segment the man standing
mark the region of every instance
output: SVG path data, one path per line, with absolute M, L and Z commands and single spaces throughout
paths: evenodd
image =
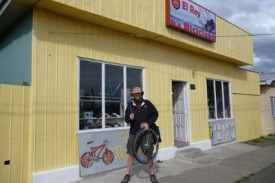
M 131 95 L 133 98 L 132 102 L 128 105 L 126 110 L 125 113 L 125 119 L 126 123 L 130 124 L 130 130 L 129 137 L 127 145 L 127 152 L 129 156 L 128 157 L 127 161 L 126 174 L 122 180 L 121 183 L 126 183 L 130 181 L 130 175 L 134 159 L 133 146 L 134 139 L 135 135 L 140 128 L 145 128 L 145 130 L 149 130 L 155 123 L 158 117 L 158 112 L 155 106 L 148 100 L 143 99 L 143 95 L 144 93 L 141 88 L 142 87 L 133 87 L 132 92 L 131 90 Z M 149 164 L 150 180 L 154 183 L 158 183 L 158 180 L 156 178 L 154 165 L 152 160 Z

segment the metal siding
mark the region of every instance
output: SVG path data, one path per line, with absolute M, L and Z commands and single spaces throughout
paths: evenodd
M 1 150 L 0 157 L 1 165 L 0 178 L 0 182 L 14 183 L 23 182 L 30 182 L 30 171 L 31 173 L 30 164 L 30 133 L 31 126 L 30 113 L 30 88 L 26 87 L 6 85 L 0 85 L 0 131 L 1 129 L 0 137 L 3 141 L 0 141 Z M 10 165 L 4 165 L 3 161 L 10 160 Z
M 244 141 L 253 139 L 258 138 L 261 136 L 261 125 L 260 121 L 261 121 L 260 115 L 261 117 L 260 110 L 261 112 L 260 105 L 260 96 L 246 95 L 239 94 L 235 94 L 231 97 L 233 97 L 233 112 L 235 120 L 236 126 L 237 136 L 237 140 L 241 142 Z
M 170 29 L 165 27 L 165 0 L 144 0 L 140 1 L 128 0 L 88 0 L 72 0 L 68 1 L 60 0 L 51 0 L 51 2 L 57 2 L 80 10 L 84 10 L 110 19 L 137 27 L 146 30 L 150 32 L 154 32 L 160 35 L 170 38 L 174 41 L 178 41 L 189 44 L 201 49 L 210 51 L 218 54 L 227 56 L 241 61 L 247 64 L 253 64 L 253 36 L 227 21 L 216 15 L 216 25 L 217 39 L 216 43 L 209 43 L 200 39 L 194 39 L 194 36 Z
M 24 136 L 24 107 L 25 109 L 24 102 L 24 90 L 18 88 L 18 89 L 14 88 L 12 91 L 11 106 L 11 137 L 11 147 L 10 151 L 11 151 L 10 157 L 11 161 L 11 164 L 16 163 L 13 165 L 18 165 L 16 166 L 11 166 L 11 172 L 10 177 L 11 175 L 11 181 L 9 182 L 21 182 L 22 180 L 22 173 L 23 169 L 22 164 L 23 152 L 24 146 L 23 148 L 24 142 L 23 144 Z M 27 120 L 26 124 L 30 123 Z
M 0 132 L 1 130 L 0 136 L 2 140 L 0 142 L 1 150 L 0 157 L 0 161 L 3 162 L 11 159 L 10 155 L 11 151 L 11 105 L 12 93 L 11 91 L 12 87 L 10 86 L 4 85 L 0 85 L 0 114 L 1 112 L 0 119 Z M 1 182 L 10 182 L 10 178 L 11 168 L 10 164 L 5 166 L 2 162 L 1 165 L 0 178 Z
M 232 81 L 236 84 L 232 85 L 232 92 L 235 93 L 247 94 L 256 95 L 260 96 L 260 88 L 259 84 L 260 82 L 260 78 L 258 73 L 252 71 L 240 70 L 239 72 L 235 71 L 232 72 Z
M 77 56 L 115 63 L 144 67 L 146 74 L 146 97 L 152 101 L 158 108 L 160 115 L 158 122 L 162 135 L 161 148 L 173 146 L 173 133 L 171 84 L 172 80 L 179 80 L 196 85 L 196 89 L 189 91 L 192 142 L 204 141 L 210 139 L 207 115 L 206 92 L 206 78 L 220 79 L 231 82 L 233 113 L 236 122 L 238 142 L 260 137 L 261 133 L 260 112 L 259 79 L 258 73 L 242 70 L 233 65 L 185 51 L 180 49 L 144 39 L 128 36 L 85 22 L 59 16 L 36 8 L 34 12 L 33 37 L 33 56 L 32 70 L 33 86 L 29 87 L 0 85 L 0 137 L 6 141 L 0 141 L 0 146 L 3 147 L 0 156 L 0 161 L 11 160 L 11 165 L 1 165 L 0 182 L 14 183 L 21 182 L 31 182 L 31 173 L 71 166 L 78 164 L 77 111 Z M 116 4 L 118 17 L 125 21 L 138 26 L 158 32 L 164 32 L 168 37 L 179 38 L 183 34 L 175 32 L 169 35 L 163 27 L 158 25 L 164 21 L 157 11 L 164 11 L 164 1 L 125 1 L 121 4 L 109 3 L 109 16 L 113 17 L 114 10 L 110 6 Z M 233 41 L 213 44 L 214 49 L 222 49 L 216 52 L 250 61 L 251 38 L 243 38 Z M 80 8 L 88 8 L 99 13 L 106 12 L 102 5 L 102 1 L 83 1 L 68 0 L 61 2 Z M 191 43 L 206 49 L 211 49 L 208 44 L 201 45 L 202 41 L 195 41 Z M 222 27 L 218 27 L 224 32 L 235 26 L 226 24 Z M 245 33 L 237 28 L 232 33 L 241 34 Z M 246 48 L 240 56 L 239 51 L 231 50 Z M 151 4 L 155 7 L 154 11 L 146 7 Z M 132 11 L 125 11 L 125 7 L 131 7 Z M 139 17 L 142 10 L 143 17 Z M 122 5 L 123 11 L 119 11 Z
M 217 34 L 217 41 L 215 46 L 217 50 L 218 53 L 226 55 L 233 58 L 237 58 L 241 60 L 246 60 L 248 64 L 253 64 L 253 52 L 253 36 L 250 35 L 239 28 L 228 22 L 217 16 L 216 18 Z
M 33 172 L 46 170 L 46 141 L 45 143 L 46 137 L 46 119 L 47 114 L 45 113 L 46 109 L 46 99 L 47 91 L 46 93 L 47 85 L 44 83 L 47 83 L 47 45 L 45 41 L 41 39 L 34 39 L 33 43 L 34 42 L 36 46 L 34 54 L 35 54 L 35 60 L 33 60 L 34 67 L 33 68 L 33 74 L 35 79 L 33 83 L 34 91 L 33 97 L 34 99 L 34 104 L 35 114 L 33 125 L 34 123 L 34 135 L 33 139 L 34 143 L 34 161 Z M 40 38 L 47 39 L 47 24 L 41 22 L 46 22 L 46 17 L 41 16 L 38 20 L 37 16 L 34 23 L 34 34 L 35 38 L 39 37 Z M 41 30 L 37 33 L 37 29 Z
M 64 32 L 67 28 L 67 24 L 66 20 L 61 20 L 57 19 L 53 16 L 46 17 L 44 13 L 38 15 L 35 30 L 37 37 L 45 39 L 45 40 L 36 39 L 36 55 L 34 72 L 37 76 L 34 86 L 35 90 L 34 97 L 36 109 L 35 128 L 36 133 L 35 137 L 35 150 L 36 158 L 34 170 L 35 172 L 63 167 L 77 164 L 77 150 L 76 117 L 77 109 L 76 98 L 76 82 L 77 78 L 76 73 L 76 55 L 74 54 L 76 50 L 80 50 L 79 53 L 83 53 L 83 46 L 80 46 L 84 40 L 82 35 L 82 39 L 78 36 L 71 36 Z M 70 58 L 70 62 L 68 62 L 68 57 Z M 74 28 L 73 24 L 70 28 Z M 51 23 L 47 23 L 49 20 Z
M 206 91 L 206 78 L 223 79 L 231 82 L 232 88 L 232 92 L 241 91 L 245 93 L 258 93 L 248 90 L 258 85 L 257 74 L 237 68 L 233 65 L 224 63 L 219 60 L 215 60 L 155 42 L 129 36 L 122 35 L 117 32 L 105 29 L 98 26 L 77 20 L 70 19 L 47 12 L 37 8 L 35 11 L 36 18 L 34 32 L 36 38 L 34 42 L 35 48 L 34 69 L 33 74 L 37 76 L 34 81 L 35 127 L 34 145 L 35 163 L 34 172 L 53 169 L 78 164 L 77 150 L 77 77 L 77 56 L 110 62 L 130 65 L 144 67 L 146 74 L 146 97 L 152 101 L 157 107 L 160 113 L 158 122 L 164 140 L 161 144 L 161 148 L 173 146 L 173 130 L 172 111 L 171 84 L 172 80 L 180 80 L 196 85 L 196 90 L 189 90 L 190 110 L 190 116 L 192 131 L 192 142 L 204 141 L 209 139 L 209 128 L 207 116 Z M 248 138 L 256 136 L 241 126 L 243 118 L 242 113 L 234 111 L 236 122 L 242 130 L 237 132 Z M 236 105 L 235 94 L 232 100 L 234 108 L 235 105 L 242 109 L 242 105 Z M 248 100 L 252 98 L 257 105 L 257 96 L 247 96 Z M 256 129 L 257 121 L 253 121 L 251 128 Z M 256 108 L 250 109 L 256 113 Z M 240 134 L 240 140 L 245 139 Z

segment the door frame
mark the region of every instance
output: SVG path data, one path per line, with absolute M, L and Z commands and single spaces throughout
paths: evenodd
M 173 83 L 181 83 L 183 84 L 184 96 L 184 103 L 186 122 L 185 127 L 186 125 L 185 134 L 185 138 L 187 143 L 191 143 L 192 141 L 191 126 L 190 109 L 190 97 L 189 93 L 190 85 L 187 81 L 180 80 L 176 80 L 172 79 L 171 82 L 171 106 L 172 112 L 171 110 L 172 116 L 172 136 L 173 134 L 172 138 L 174 142 L 175 138 L 174 133 L 174 117 L 173 112 L 174 108 L 173 103 Z

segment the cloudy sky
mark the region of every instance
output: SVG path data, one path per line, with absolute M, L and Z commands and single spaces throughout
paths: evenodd
M 253 0 L 232 0 L 228 1 L 224 0 L 192 0 L 195 2 L 206 8 L 214 13 L 219 16 L 229 21 L 246 31 L 254 35 L 254 65 L 251 67 L 244 67 L 246 68 L 260 72 L 269 73 L 275 73 L 275 0 L 265 0 L 261 1 Z

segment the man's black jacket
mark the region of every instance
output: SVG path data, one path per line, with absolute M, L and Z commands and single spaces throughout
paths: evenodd
M 130 124 L 130 132 L 131 134 L 135 134 L 140 128 L 141 122 L 147 123 L 149 126 L 149 128 L 153 128 L 158 117 L 158 112 L 156 108 L 149 100 L 143 99 L 140 107 L 137 107 L 134 101 L 133 101 L 128 105 L 126 110 L 125 113 L 125 122 L 129 124 Z M 130 117 L 129 117 L 131 113 L 134 113 L 135 115 L 134 119 L 130 121 Z

